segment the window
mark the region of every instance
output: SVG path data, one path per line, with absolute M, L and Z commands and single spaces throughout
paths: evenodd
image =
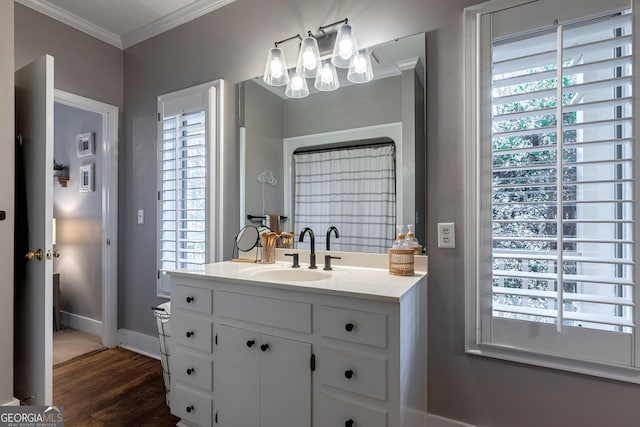
M 203 271 L 205 263 L 212 262 L 216 259 L 215 230 L 216 226 L 216 154 L 220 136 L 219 130 L 221 117 L 215 113 L 220 111 L 221 81 L 212 83 L 158 97 L 158 285 L 158 295 L 169 296 L 169 285 L 166 279 L 166 271 L 177 270 Z
M 467 11 L 469 30 L 478 35 L 475 46 L 467 46 L 469 98 L 477 100 L 477 108 L 466 113 L 472 130 L 469 134 L 467 189 L 468 217 L 477 220 L 466 225 L 477 231 L 466 244 L 470 268 L 466 276 L 469 304 L 467 349 L 472 352 L 596 374 L 639 381 L 640 358 L 636 356 L 636 324 L 635 211 L 636 189 L 634 165 L 634 19 L 629 2 L 540 1 L 503 9 L 483 10 L 482 6 Z

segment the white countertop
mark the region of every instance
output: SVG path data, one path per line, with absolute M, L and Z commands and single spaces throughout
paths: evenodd
M 260 271 L 273 270 L 292 270 L 290 261 L 286 262 L 279 261 L 273 264 L 256 264 L 239 262 L 226 261 L 207 265 L 204 272 L 196 272 L 181 270 L 169 272 L 171 275 L 204 279 L 211 278 L 217 279 L 232 283 L 244 283 L 254 285 L 311 292 L 324 293 L 346 296 L 355 296 L 368 299 L 399 302 L 402 296 L 423 280 L 426 280 L 426 271 L 417 272 L 412 276 L 399 276 L 391 275 L 386 268 L 377 268 L 335 265 L 333 270 L 326 279 L 307 281 L 283 281 L 260 277 Z M 301 263 L 301 270 L 308 270 L 308 265 Z M 320 264 L 318 269 L 312 271 L 325 273 Z M 305 275 L 304 271 L 299 272 Z

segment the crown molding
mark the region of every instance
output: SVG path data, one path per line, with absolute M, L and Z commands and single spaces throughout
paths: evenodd
M 122 41 L 118 35 L 107 30 L 90 22 L 59 7 L 52 4 L 45 0 L 15 0 L 16 2 L 28 7 L 83 32 L 111 45 L 121 49 L 123 48 Z
M 157 35 L 181 25 L 218 9 L 226 5 L 234 2 L 236 0 L 198 0 L 193 3 L 188 5 L 137 30 L 131 32 L 122 36 L 122 44 L 124 49 L 132 46 Z
M 235 1 L 236 0 L 198 0 L 172 13 L 138 29 L 124 35 L 122 37 L 52 4 L 46 0 L 14 0 L 19 3 L 81 31 L 120 49 L 125 49 L 157 35 L 209 13 Z

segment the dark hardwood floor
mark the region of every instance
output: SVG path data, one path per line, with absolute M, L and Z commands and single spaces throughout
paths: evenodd
M 53 404 L 64 407 L 64 422 L 66 427 L 112 426 L 116 427 L 125 426 L 175 426 L 179 419 L 171 415 L 165 403 L 164 386 L 160 361 L 120 348 L 102 350 L 59 364 L 53 368 Z

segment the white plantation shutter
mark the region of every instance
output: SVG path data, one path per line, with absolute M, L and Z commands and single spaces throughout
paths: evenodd
M 207 224 L 206 220 L 207 192 L 207 157 L 205 123 L 205 109 L 194 112 L 167 117 L 162 120 L 162 173 L 160 193 L 161 226 L 160 247 L 160 270 L 165 271 L 179 269 L 202 270 L 206 257 L 206 242 Z
M 618 0 L 608 3 L 587 1 L 588 7 L 572 1 L 554 3 L 545 0 L 479 15 L 480 68 L 477 191 L 478 242 L 476 279 L 477 325 L 471 347 L 482 353 L 599 374 L 592 364 L 605 364 L 609 369 L 638 368 L 636 328 L 638 316 L 636 305 L 636 189 L 634 115 L 635 96 L 634 17 L 628 2 L 625 10 Z M 585 365 L 559 364 L 557 357 L 579 361 Z M 630 379 L 628 375 L 609 371 L 608 375 Z M 554 16 L 556 6 L 564 10 Z
M 215 261 L 216 249 L 221 246 L 216 237 L 220 232 L 218 205 L 216 200 L 218 165 L 216 154 L 221 139 L 221 126 L 222 114 L 221 103 L 223 91 L 223 80 L 218 80 L 158 97 L 158 205 L 157 216 L 158 296 L 168 296 L 170 291 L 166 272 L 173 270 L 203 271 L 206 263 Z

